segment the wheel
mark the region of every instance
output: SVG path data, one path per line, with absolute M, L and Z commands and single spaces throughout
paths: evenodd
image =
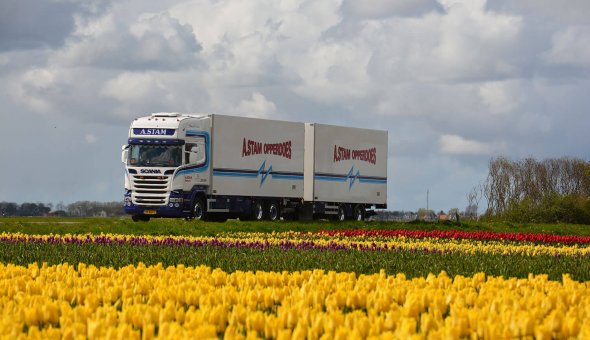
M 261 201 L 255 201 L 252 207 L 252 216 L 253 220 L 260 221 L 264 219 L 264 207 Z
M 336 216 L 336 220 L 339 221 L 344 221 L 346 218 L 345 208 L 344 205 L 340 205 L 338 209 L 338 212 Z
M 271 202 L 268 206 L 268 210 L 267 208 L 268 214 L 268 218 L 270 221 L 274 221 L 279 220 L 280 216 L 280 210 L 279 205 L 275 202 Z
M 136 222 L 147 222 L 151 219 L 150 218 L 149 216 L 141 215 L 133 215 L 132 218 L 133 221 Z
M 354 212 L 354 219 L 357 221 L 364 221 L 365 217 L 365 210 L 363 205 L 359 204 L 358 203 L 355 207 Z
M 192 218 L 190 219 L 201 220 L 205 220 L 206 214 L 205 207 L 204 203 L 202 199 L 198 198 L 199 199 L 196 199 L 193 205 L 193 207 L 191 211 L 192 213 Z

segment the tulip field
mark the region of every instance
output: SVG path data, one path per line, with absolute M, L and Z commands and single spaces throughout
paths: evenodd
M 56 232 L 26 225 L 5 226 L 0 219 L 0 328 L 3 338 L 121 338 L 270 339 L 463 338 L 590 338 L 590 235 L 583 232 L 561 233 L 494 231 L 487 228 L 409 228 L 386 224 L 313 228 L 295 231 L 234 226 L 225 228 L 223 223 L 209 224 L 216 232 L 199 233 L 193 229 L 171 229 L 169 233 L 118 232 L 111 227 L 55 228 Z M 157 220 L 147 223 L 156 229 Z

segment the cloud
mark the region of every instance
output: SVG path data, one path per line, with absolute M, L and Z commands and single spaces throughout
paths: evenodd
M 353 42 L 336 42 L 317 45 L 305 53 L 296 57 L 286 57 L 284 61 L 288 68 L 296 71 L 302 81 L 292 87 L 295 92 L 306 97 L 322 102 L 330 103 L 348 101 L 352 99 L 365 97 L 370 89 L 370 78 L 366 71 L 366 67 L 370 59 L 370 54 L 365 50 L 361 49 Z
M 367 0 L 363 1 L 349 0 L 344 0 L 342 4 L 342 9 L 345 15 L 354 17 L 358 19 L 369 19 L 382 18 L 394 16 L 405 17 L 411 17 L 420 16 L 430 12 L 438 12 L 442 11 L 442 7 L 437 1 L 431 0 L 417 0 L 413 1 L 399 0 Z
M 85 137 L 85 141 L 89 144 L 95 144 L 97 141 L 98 140 L 96 136 L 92 134 L 86 134 Z
M 267 100 L 264 95 L 258 92 L 254 92 L 249 99 L 242 100 L 231 112 L 238 115 L 243 116 L 259 118 L 271 118 L 275 115 L 277 110 L 275 104 L 272 102 Z
M 40 69 L 36 68 L 23 73 L 17 82 L 11 84 L 11 91 L 14 99 L 36 112 L 44 114 L 48 114 L 55 110 L 50 97 L 58 92 L 58 84 L 63 81 L 58 70 L 49 68 Z
M 108 104 L 103 102 L 99 104 L 98 95 L 102 82 L 109 76 L 109 72 L 97 72 L 91 69 L 68 68 L 56 65 L 35 68 L 19 73 L 9 74 L 6 78 L 5 91 L 9 96 L 9 100 L 34 113 L 56 117 L 67 117 L 79 121 L 90 121 L 102 120 L 102 116 L 110 110 Z
M 520 17 L 485 12 L 483 8 L 458 4 L 448 5 L 444 14 L 432 13 L 419 20 L 413 19 L 388 20 L 365 26 L 359 33 L 372 49 L 373 53 L 368 69 L 372 76 L 383 81 L 394 82 L 420 81 L 433 82 L 469 82 L 519 76 L 519 67 L 522 61 L 516 52 L 519 48 L 519 40 L 522 24 Z
M 570 26 L 565 29 L 553 34 L 551 50 L 544 55 L 546 61 L 553 64 L 557 64 L 584 67 L 590 67 L 590 26 L 587 25 L 583 26 Z
M 477 141 L 473 140 L 469 140 L 462 137 L 458 135 L 453 135 L 445 134 L 440 137 L 439 143 L 440 149 L 443 154 L 456 155 L 489 155 L 493 152 L 495 148 L 490 144 Z
M 92 20 L 86 21 L 80 21 L 76 33 L 67 40 L 65 48 L 56 55 L 54 62 L 69 66 L 78 66 L 135 70 L 173 70 L 184 69 L 198 66 L 200 62 L 199 57 L 201 47 L 197 41 L 190 26 L 181 24 L 167 13 L 153 14 L 141 14 L 133 23 L 120 22 L 112 13 Z
M 101 14 L 109 8 L 111 1 L 95 0 L 81 1 L 71 0 L 61 1 L 29 0 L 25 1 L 15 0 L 3 0 L 0 12 L 0 51 L 25 50 L 44 48 L 57 48 L 63 45 L 68 36 L 75 30 L 76 16 L 82 14 L 87 17 Z
M 339 0 L 321 1 L 296 1 L 280 3 L 261 1 L 188 1 L 169 10 L 172 17 L 178 18 L 179 22 L 192 26 L 196 35 L 204 48 L 203 55 L 208 67 L 205 81 L 214 86 L 239 87 L 281 84 L 297 84 L 301 81 L 300 68 L 295 66 L 305 63 L 311 67 L 320 60 L 314 59 L 312 65 L 302 59 L 309 60 L 324 31 L 337 24 L 342 19 L 338 13 L 340 4 Z
M 550 21 L 555 21 L 559 24 L 564 24 L 568 25 L 573 24 L 587 23 L 590 16 L 590 3 L 586 0 L 566 0 L 562 1 L 546 0 L 521 0 L 517 1 L 509 0 L 495 0 L 486 2 L 486 7 L 491 10 L 508 13 L 514 13 L 532 18 L 536 17 L 542 19 L 544 25 L 551 24 Z
M 74 28 L 74 22 L 73 15 L 78 8 L 76 5 L 62 2 L 52 2 L 41 0 L 26 1 L 14 0 L 3 0 L 2 7 L 0 11 L 0 52 L 3 51 L 23 49 L 31 49 L 47 47 L 56 47 L 61 45 Z
M 204 112 L 209 111 L 209 96 L 199 80 L 199 75 L 193 71 L 188 71 L 180 75 L 175 72 L 127 72 L 119 73 L 104 82 L 99 92 L 100 96 L 112 104 L 109 114 L 112 119 L 121 122 L 127 122 L 134 117 L 141 116 L 153 112 Z M 228 96 L 223 103 L 228 104 Z
M 521 104 L 523 99 L 520 93 L 520 89 L 514 81 L 498 81 L 494 82 L 490 82 L 482 83 L 479 87 L 479 95 L 484 105 L 488 108 L 490 113 L 495 114 L 504 114 L 512 112 Z
M 137 73 L 125 72 L 112 79 L 108 80 L 104 85 L 101 91 L 102 95 L 116 99 L 122 102 L 129 102 L 140 101 L 146 98 L 159 95 L 161 96 L 163 91 L 166 91 L 163 86 L 154 75 L 146 73 Z

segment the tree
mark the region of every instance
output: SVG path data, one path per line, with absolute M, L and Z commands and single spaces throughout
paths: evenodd
M 465 210 L 465 216 L 469 218 L 478 218 L 478 211 L 479 203 L 483 196 L 483 192 L 484 188 L 481 183 L 478 186 L 474 186 L 471 190 L 466 196 L 468 202 L 468 206 Z
M 448 213 L 449 219 L 456 222 L 460 222 L 460 213 L 458 208 L 451 208 Z
M 56 204 L 55 209 L 57 211 L 65 211 L 67 209 L 63 202 L 64 201 L 60 201 L 60 202 Z
M 17 214 L 18 208 L 17 204 L 12 202 L 0 202 L 0 216 L 14 216 Z
M 576 158 L 570 158 L 546 159 L 540 162 L 533 158 L 527 158 L 523 160 L 515 161 L 501 157 L 491 159 L 489 163 L 489 172 L 483 187 L 483 192 L 488 204 L 486 216 L 492 218 L 501 218 L 524 222 L 559 222 L 581 223 L 590 212 L 590 163 Z
M 44 216 L 48 214 L 51 209 L 44 204 L 42 203 L 32 203 L 26 202 L 21 204 L 18 208 L 18 210 L 17 215 L 22 216 Z

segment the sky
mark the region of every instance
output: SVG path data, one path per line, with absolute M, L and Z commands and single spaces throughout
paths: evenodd
M 490 158 L 502 156 L 510 159 L 569 157 L 590 160 L 590 1 L 584 0 L 464 0 L 245 0 L 125 0 L 117 1 L 95 0 L 0 0 L 0 201 L 17 202 L 70 203 L 81 200 L 100 201 L 122 201 L 124 168 L 120 160 L 131 120 L 155 112 L 203 112 L 380 129 L 389 131 L 388 186 L 388 210 L 416 210 L 427 205 L 433 210 L 466 209 L 468 192 L 486 180 Z

